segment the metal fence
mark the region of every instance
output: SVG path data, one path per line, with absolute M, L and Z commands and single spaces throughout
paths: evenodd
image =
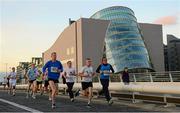
M 129 73 L 130 82 L 180 82 L 180 71 L 172 71 L 170 72 L 156 72 L 140 73 Z M 122 77 L 121 79 L 122 75 L 120 74 L 112 74 L 110 77 L 110 82 L 122 82 Z M 99 82 L 99 76 L 97 75 L 98 76 L 94 78 L 93 81 L 95 82 Z
M 180 82 L 180 71 L 170 71 L 168 72 L 156 72 L 140 73 L 129 73 L 130 82 Z M 119 74 L 111 74 L 110 77 L 110 82 L 122 82 L 122 76 L 119 72 Z M 97 75 L 93 78 L 93 82 L 100 82 L 100 74 L 95 74 Z M 23 78 L 20 80 L 21 82 L 17 84 L 24 84 L 28 82 Z M 81 82 L 81 76 L 80 78 L 79 76 L 75 78 L 77 83 Z M 62 83 L 62 79 L 60 77 L 59 81 L 60 79 L 60 83 Z

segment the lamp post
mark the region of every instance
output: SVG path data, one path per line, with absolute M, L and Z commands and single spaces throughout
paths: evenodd
M 6 73 L 6 78 L 7 76 L 7 69 L 8 63 L 5 63 Z

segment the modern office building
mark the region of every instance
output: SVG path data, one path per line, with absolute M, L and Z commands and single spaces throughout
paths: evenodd
M 107 59 L 108 57 L 108 62 L 112 64 L 114 69 L 117 71 L 115 72 L 121 71 L 125 68 L 123 67 L 127 67 L 130 69 L 153 69 L 150 59 L 149 54 L 142 38 L 142 35 L 139 29 L 140 29 L 133 11 L 130 9 L 126 7 L 118 6 L 114 6 L 116 7 L 111 7 L 103 9 L 95 13 L 91 18 L 105 20 L 110 20 L 110 22 L 107 29 L 105 40 L 105 52 Z
M 163 48 L 162 39 L 157 39 L 155 46 L 159 44 L 158 48 L 162 45 L 162 50 L 159 54 L 156 50 L 153 51 L 154 47 L 149 47 L 154 41 L 151 40 L 152 36 L 155 36 L 152 38 L 162 38 L 162 27 L 158 25 L 154 27 L 157 28 L 154 35 L 146 31 L 153 31 L 152 25 L 142 23 L 138 24 L 135 15 L 134 17 L 134 12 L 130 9 L 126 7 L 118 6 L 113 7 L 109 7 L 99 11 L 89 18 L 81 18 L 78 20 L 70 23 L 70 24 L 61 34 L 53 45 L 48 50 L 43 53 L 43 62 L 46 63 L 51 57 L 51 52 L 57 52 L 57 58 L 62 61 L 63 64 L 66 68 L 66 61 L 71 60 L 78 71 L 85 63 L 85 59 L 88 57 L 93 60 L 93 65 L 95 68 L 101 63 L 101 59 L 104 55 L 108 58 L 108 62 L 112 64 L 116 72 L 120 72 L 126 67 L 135 72 L 149 71 L 154 71 L 152 70 L 158 71 L 163 70 L 164 63 L 164 59 L 159 61 L 163 63 L 162 67 L 158 65 L 152 65 L 159 59 L 155 59 L 154 55 L 157 53 L 157 55 L 161 55 L 160 58 L 164 58 L 163 55 Z M 146 40 L 150 44 L 146 44 Z M 149 37 L 151 39 L 145 39 Z M 156 33 L 160 31 L 161 33 Z
M 169 71 L 169 67 L 168 58 L 168 49 L 167 45 L 164 44 L 164 59 L 165 71 Z
M 165 55 L 168 55 L 164 57 L 166 57 L 166 61 L 168 64 L 168 69 L 169 67 L 168 71 L 180 71 L 180 39 L 179 39 L 176 37 L 172 35 L 167 35 L 167 44 L 166 48 L 167 54 Z

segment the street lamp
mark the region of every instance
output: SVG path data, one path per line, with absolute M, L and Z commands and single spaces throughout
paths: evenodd
M 7 76 L 7 69 L 8 63 L 5 63 L 6 71 L 6 78 Z

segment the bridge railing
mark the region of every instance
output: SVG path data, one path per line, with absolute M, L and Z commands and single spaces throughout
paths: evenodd
M 139 73 L 129 73 L 130 82 L 180 82 L 180 71 L 170 71 L 168 72 L 155 72 Z M 122 82 L 122 76 L 119 72 L 119 74 L 111 74 L 110 78 L 110 82 Z M 93 82 L 95 83 L 100 82 L 100 74 L 95 74 L 97 75 L 93 78 Z M 81 78 L 79 77 L 74 78 L 77 80 L 74 80 L 78 83 L 81 82 Z M 24 84 L 28 82 L 24 79 L 22 79 L 20 83 L 17 84 Z M 62 79 L 60 77 L 59 81 L 60 79 L 60 83 L 62 83 Z
M 180 71 L 172 71 L 170 72 L 156 72 L 140 73 L 129 73 L 130 82 L 180 82 Z M 122 75 L 120 74 L 111 74 L 110 78 L 110 82 L 122 82 Z M 98 73 L 97 76 L 93 78 L 93 82 L 100 82 L 100 78 Z M 75 81 L 80 82 L 80 80 L 81 82 L 80 77 Z
M 129 74 L 131 83 L 129 85 L 125 85 L 122 83 L 122 79 L 121 74 L 112 74 L 110 78 L 109 90 L 113 97 L 116 96 L 119 98 L 124 98 L 128 97 L 128 98 L 132 99 L 133 102 L 135 102 L 135 100 L 156 101 L 162 102 L 167 104 L 168 103 L 175 103 L 179 105 L 180 103 L 180 71 L 175 71 L 171 72 L 158 72 L 138 73 L 131 73 Z M 97 92 L 103 88 L 99 82 L 100 82 L 99 74 L 97 74 L 97 76 L 93 78 L 93 90 Z M 80 85 L 81 80 L 80 77 L 76 77 L 77 84 L 74 84 L 74 89 L 80 89 L 81 87 L 81 83 Z M 62 79 L 60 79 L 59 88 L 65 91 L 66 91 L 67 86 L 64 84 L 62 84 Z M 25 89 L 27 88 L 27 84 L 22 83 L 18 85 L 17 88 L 21 89 Z

